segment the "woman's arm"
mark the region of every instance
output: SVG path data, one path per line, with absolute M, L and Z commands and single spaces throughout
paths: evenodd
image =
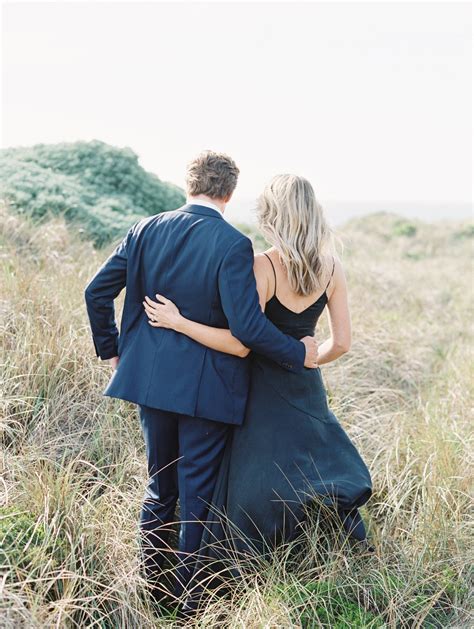
M 190 320 L 181 315 L 176 305 L 170 300 L 161 295 L 157 294 L 156 297 L 161 303 L 157 303 L 146 296 L 143 304 L 151 326 L 155 327 L 172 329 L 188 336 L 194 340 L 210 348 L 226 353 L 241 357 L 247 356 L 250 350 L 243 345 L 237 338 L 233 337 L 229 329 L 216 328 Z
M 146 296 L 143 304 L 151 326 L 172 329 L 188 336 L 194 340 L 212 349 L 244 358 L 249 354 L 250 350 L 231 334 L 230 330 L 205 325 L 186 318 L 181 315 L 178 308 L 172 301 L 157 293 L 156 297 L 161 303 L 157 303 Z M 262 311 L 266 302 L 267 286 L 267 277 L 262 272 L 261 263 L 256 256 L 254 268 Z
M 332 288 L 328 300 L 328 311 L 331 336 L 318 347 L 318 364 L 321 365 L 334 361 L 349 350 L 351 345 L 351 324 L 348 303 L 348 297 L 347 286 L 344 272 L 340 260 L 336 257 L 333 277 L 331 281 Z

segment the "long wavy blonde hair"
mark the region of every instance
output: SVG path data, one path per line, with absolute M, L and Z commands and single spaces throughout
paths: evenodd
M 323 262 L 324 256 L 334 252 L 334 235 L 326 220 L 322 206 L 317 200 L 311 183 L 303 177 L 287 174 L 282 174 L 274 177 L 267 185 L 258 200 L 257 213 L 259 227 L 266 240 L 275 247 L 286 270 L 291 290 L 300 296 L 307 296 L 321 288 L 327 265 Z

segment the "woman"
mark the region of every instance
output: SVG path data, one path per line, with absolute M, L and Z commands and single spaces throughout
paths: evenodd
M 202 544 L 232 545 L 233 549 L 261 554 L 275 544 L 292 539 L 308 505 L 318 497 L 322 503 L 334 507 L 350 537 L 366 543 L 366 531 L 357 509 L 369 499 L 372 489 L 370 473 L 353 444 L 328 406 L 327 396 L 320 369 L 305 369 L 303 374 L 290 373 L 275 363 L 259 355 L 252 354 L 250 391 L 243 425 L 235 427 L 225 453 L 212 502 L 213 508 L 224 514 L 229 524 L 225 526 L 222 521 L 210 522 Z M 259 200 L 258 219 L 261 232 L 272 246 L 262 254 L 256 254 L 254 269 L 261 306 L 268 318 L 282 331 L 298 339 L 313 334 L 321 312 L 328 307 L 331 336 L 319 346 L 318 366 L 335 360 L 350 349 L 351 329 L 345 278 L 340 260 L 334 255 L 332 235 L 310 183 L 303 178 L 291 175 L 278 175 L 268 184 Z M 147 297 L 144 306 L 152 326 L 170 328 L 216 350 L 244 357 L 250 352 L 229 330 L 214 328 L 183 318 L 175 304 L 158 294 L 159 304 Z

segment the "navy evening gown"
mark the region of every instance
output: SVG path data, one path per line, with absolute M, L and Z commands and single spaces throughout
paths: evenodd
M 327 404 L 327 394 L 320 369 L 305 369 L 303 374 L 290 373 L 272 361 L 252 353 L 250 389 L 243 425 L 234 427 L 225 451 L 213 495 L 211 513 L 203 536 L 200 554 L 202 560 L 216 560 L 226 550 L 262 555 L 277 544 L 292 540 L 306 509 L 317 498 L 336 513 L 350 538 L 362 541 L 366 540 L 365 526 L 358 510 L 371 497 L 372 485 L 370 473 L 358 451 Z M 313 334 L 318 320 L 328 301 L 326 290 L 318 300 L 302 312 L 296 313 L 282 305 L 275 294 L 266 305 L 265 314 L 280 330 L 297 338 Z

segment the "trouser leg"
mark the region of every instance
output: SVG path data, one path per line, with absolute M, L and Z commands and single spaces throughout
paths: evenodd
M 230 425 L 201 418 L 179 415 L 179 451 L 178 478 L 180 502 L 180 526 L 177 578 L 175 594 L 179 596 L 187 585 L 192 575 L 193 567 L 196 557 L 195 553 L 199 550 L 204 527 L 217 478 L 219 468 L 230 431 Z
M 146 577 L 150 585 L 156 585 L 161 573 L 164 560 L 171 551 L 168 544 L 170 525 L 174 518 L 178 494 L 177 461 L 179 454 L 178 415 L 145 406 L 140 406 L 140 417 L 146 448 L 148 475 L 148 480 L 140 516 L 140 527 L 144 569 Z

